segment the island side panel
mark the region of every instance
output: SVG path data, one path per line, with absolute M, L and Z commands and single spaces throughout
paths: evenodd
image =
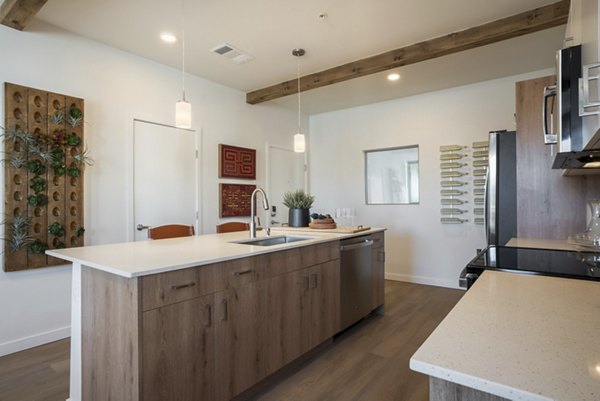
M 139 342 L 140 322 L 140 295 L 137 278 L 126 278 L 83 266 L 82 271 L 82 401 L 111 400 L 119 400 L 136 401 L 140 400 L 140 346 Z
M 434 377 L 430 377 L 430 401 L 511 401 L 508 399 L 487 393 L 471 388 Z

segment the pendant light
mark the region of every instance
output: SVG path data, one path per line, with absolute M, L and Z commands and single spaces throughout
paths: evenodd
M 298 132 L 294 136 L 294 152 L 300 153 L 304 153 L 306 149 L 306 144 L 305 137 L 301 130 L 301 102 L 300 79 L 300 65 L 298 60 L 297 68 L 298 102 Z M 292 50 L 292 54 L 297 57 L 301 57 L 305 54 L 305 50 L 300 48 Z
M 185 23 L 184 0 L 182 0 L 182 99 L 176 103 L 175 114 L 175 126 L 178 128 L 191 128 L 191 104 L 186 101 L 185 94 Z

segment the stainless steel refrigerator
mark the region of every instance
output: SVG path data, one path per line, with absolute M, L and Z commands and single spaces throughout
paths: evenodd
M 488 160 L 489 164 L 486 181 L 485 214 L 485 228 L 487 245 L 505 245 L 509 240 L 517 235 L 517 197 L 516 156 L 516 131 L 502 131 L 493 131 L 489 133 L 489 155 Z
M 516 154 L 516 132 L 512 131 L 501 130 L 489 132 L 489 143 L 488 166 L 485 190 L 485 232 L 487 245 L 505 245 L 509 240 L 517 235 L 517 197 Z M 460 287 L 468 288 L 470 279 L 465 266 L 460 275 L 459 282 Z

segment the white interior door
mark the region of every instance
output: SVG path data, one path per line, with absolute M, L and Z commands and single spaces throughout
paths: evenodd
M 288 223 L 288 208 L 283 205 L 283 197 L 285 192 L 300 189 L 306 190 L 305 153 L 296 153 L 291 149 L 284 148 L 271 145 L 267 145 L 267 189 L 271 208 L 270 225 L 279 225 Z M 273 205 L 276 211 L 273 213 Z
M 157 226 L 167 224 L 177 224 L 194 225 L 198 233 L 198 191 L 197 134 L 192 130 L 186 130 L 145 121 L 135 120 L 133 132 L 133 193 L 134 239 L 138 241 L 147 239 L 147 229 L 137 229 L 142 226 Z

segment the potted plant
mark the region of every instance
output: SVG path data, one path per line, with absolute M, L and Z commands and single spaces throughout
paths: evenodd
M 310 221 L 309 216 L 309 211 L 314 201 L 314 197 L 306 193 L 302 190 L 295 190 L 297 191 L 286 192 L 284 195 L 283 204 L 289 208 L 289 218 L 288 223 L 290 227 L 307 227 Z

